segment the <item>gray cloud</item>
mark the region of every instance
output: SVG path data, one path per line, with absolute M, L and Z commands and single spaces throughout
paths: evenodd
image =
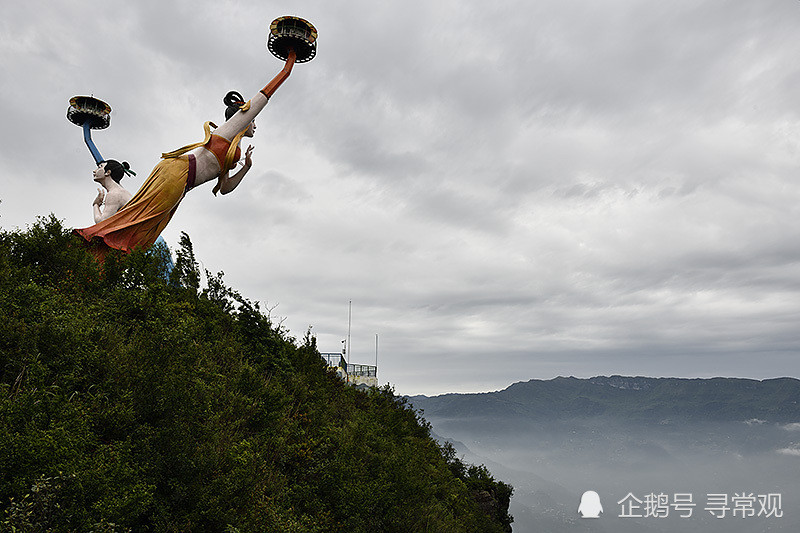
M 320 32 L 318 57 L 298 67 L 258 119 L 253 170 L 235 193 L 215 199 L 206 188 L 191 191 L 163 236 L 174 245 L 181 231 L 189 233 L 206 269 L 226 272 L 226 280 L 249 298 L 263 301 L 297 337 L 311 324 L 323 351 L 338 350 L 347 326 L 347 301 L 354 301 L 353 356 L 359 363 L 374 359 L 374 334 L 380 334 L 381 378 L 408 394 L 497 389 L 513 381 L 564 375 L 620 374 L 765 377 L 800 374 L 796 328 L 800 287 L 797 218 L 800 193 L 796 178 L 800 133 L 796 29 L 800 6 L 786 2 L 733 3 L 715 0 L 653 4 L 572 0 L 568 2 L 510 3 L 350 2 L 343 6 L 317 1 L 291 8 L 315 24 Z M 78 130 L 64 118 L 70 96 L 93 93 L 113 105 L 112 127 L 94 135 L 102 154 L 130 161 L 139 176 L 125 179 L 129 188 L 138 188 L 161 153 L 200 139 L 204 120 L 222 121 L 222 97 L 230 89 L 253 95 L 282 67 L 264 47 L 269 21 L 285 12 L 277 3 L 75 1 L 69 5 L 36 0 L 7 6 L 0 24 L 0 111 L 6 119 L 0 154 L 0 224 L 20 227 L 51 211 L 73 227 L 90 224 L 91 163 Z

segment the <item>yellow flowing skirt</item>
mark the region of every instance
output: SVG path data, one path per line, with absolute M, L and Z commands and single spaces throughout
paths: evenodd
M 161 160 L 138 191 L 126 205 L 112 216 L 88 228 L 74 229 L 73 232 L 88 241 L 95 256 L 102 260 L 111 248 L 129 252 L 137 248 L 148 248 L 155 242 L 172 217 L 185 194 L 189 168 L 188 157 L 179 157 Z

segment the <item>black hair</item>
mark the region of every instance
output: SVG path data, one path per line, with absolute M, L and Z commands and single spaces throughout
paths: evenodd
M 246 103 L 243 97 L 238 91 L 229 91 L 223 99 L 223 103 L 227 106 L 225 112 L 225 117 L 227 121 Z
M 124 176 L 126 171 L 130 170 L 130 165 L 126 162 L 121 163 L 115 160 L 111 159 L 112 160 L 106 160 L 100 163 L 105 163 L 105 171 L 110 173 L 111 177 L 115 182 L 119 183 Z

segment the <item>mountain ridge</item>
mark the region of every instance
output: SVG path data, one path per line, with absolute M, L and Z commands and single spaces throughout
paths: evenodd
M 548 380 L 533 379 L 515 383 L 500 391 L 470 394 L 448 394 L 437 396 L 410 396 L 409 401 L 429 418 L 457 418 L 464 417 L 545 420 L 596 417 L 621 417 L 658 422 L 668 419 L 729 421 L 756 419 L 774 422 L 795 422 L 800 420 L 800 380 L 788 376 L 761 380 L 745 378 L 675 378 L 611 375 L 588 378 L 558 377 Z

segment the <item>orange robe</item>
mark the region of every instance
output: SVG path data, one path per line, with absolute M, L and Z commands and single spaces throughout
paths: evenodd
M 157 239 L 170 220 L 185 194 L 189 175 L 189 159 L 185 156 L 176 158 L 164 159 L 158 163 L 140 189 L 125 206 L 112 216 L 88 228 L 74 229 L 73 233 L 81 236 L 89 243 L 93 254 L 102 261 L 111 248 L 129 252 L 136 248 L 149 248 Z
M 201 145 L 216 156 L 221 168 L 220 177 L 235 165 L 242 154 L 238 144 L 246 130 L 240 131 L 232 142 L 211 133 L 211 127 L 217 127 L 212 123 L 207 121 L 204 125 L 205 137 L 202 142 L 189 145 L 169 153 L 162 154 L 162 160 L 158 163 L 140 189 L 126 205 L 112 216 L 88 228 L 74 229 L 73 233 L 84 238 L 97 259 L 102 262 L 112 248 L 128 253 L 137 248 L 149 248 L 157 239 L 170 220 L 187 191 L 194 187 L 195 167 L 194 155 L 184 155 Z M 215 196 L 221 185 L 221 180 L 213 190 Z

